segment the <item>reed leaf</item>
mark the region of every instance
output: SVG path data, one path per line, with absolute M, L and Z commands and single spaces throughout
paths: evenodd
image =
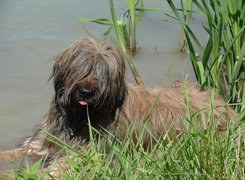
M 244 102 L 244 73 L 245 69 L 244 51 L 245 47 L 244 43 L 245 33 L 245 3 L 238 0 L 233 1 L 225 0 L 209 1 L 203 0 L 192 0 L 193 4 L 199 11 L 207 21 L 207 25 L 203 25 L 204 30 L 206 31 L 209 37 L 206 46 L 201 45 L 198 39 L 191 29 L 186 18 L 187 7 L 182 16 L 178 13 L 173 1 L 167 0 L 174 15 L 170 15 L 182 25 L 184 31 L 190 54 L 190 57 L 195 74 L 198 81 L 201 85 L 210 85 L 219 88 L 221 94 L 227 99 L 234 103 L 239 103 L 236 105 L 238 111 L 244 110 L 244 105 L 240 102 Z M 197 47 L 200 52 L 201 64 L 194 55 L 195 51 L 194 47 Z M 183 9 L 187 6 L 181 2 Z
M 131 71 L 137 84 L 141 84 L 142 85 L 144 84 L 143 81 L 140 76 L 132 61 L 130 56 L 129 56 L 125 47 L 125 42 L 124 42 L 120 32 L 120 30 L 117 23 L 116 18 L 117 20 L 115 13 L 114 7 L 113 0 L 109 0 L 109 4 L 112 18 L 112 25 L 116 39 L 123 52 L 128 65 L 129 65 Z
M 103 25 L 107 25 L 110 26 L 111 24 L 111 23 L 110 19 L 103 18 L 93 19 L 89 19 L 81 17 L 77 17 L 77 20 L 82 23 L 88 22 L 92 22 Z

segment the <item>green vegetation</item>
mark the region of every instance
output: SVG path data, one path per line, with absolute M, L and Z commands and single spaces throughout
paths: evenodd
M 145 127 L 149 117 L 147 115 L 140 131 L 135 141 L 135 134 L 133 135 L 135 126 L 133 123 L 128 129 L 128 131 L 124 139 L 120 141 L 109 132 L 102 134 L 94 129 L 90 126 L 90 133 L 91 143 L 88 149 L 81 147 L 78 151 L 50 134 L 49 136 L 50 140 L 56 143 L 67 152 L 67 156 L 61 159 L 67 163 L 60 163 L 61 166 L 67 164 L 69 170 L 60 175 L 60 179 L 154 179 L 242 179 L 244 176 L 244 142 L 245 128 L 241 121 L 236 123 L 231 123 L 227 119 L 228 130 L 222 134 L 217 134 L 218 123 L 219 119 L 215 119 L 213 113 L 214 108 L 211 104 L 211 108 L 208 110 L 209 116 L 207 121 L 216 123 L 203 123 L 207 131 L 200 131 L 197 127 L 197 116 L 201 117 L 202 111 L 193 114 L 189 107 L 189 117 L 185 118 L 188 124 L 183 132 L 176 137 L 170 139 L 171 127 L 167 127 L 165 135 L 159 138 L 154 137 Z M 41 161 L 39 161 L 32 166 L 34 167 L 23 168 L 15 174 L 10 175 L 18 179 L 33 179 L 54 178 L 46 169 L 42 171 L 36 167 L 42 167 Z M 150 137 L 148 149 L 143 147 L 143 138 L 144 134 L 149 134 Z M 188 108 L 188 99 L 186 95 L 186 103 Z
M 180 0 L 180 8 L 177 8 L 175 4 L 172 0 L 166 0 L 170 8 L 169 10 L 161 8 L 148 8 L 142 6 L 142 1 L 137 0 L 136 4 L 133 0 L 127 0 L 128 8 L 122 16 L 120 20 L 116 18 L 114 10 L 113 0 L 109 0 L 109 4 L 111 11 L 112 19 L 89 19 L 79 18 L 80 22 L 93 22 L 110 26 L 108 30 L 105 34 L 106 36 L 112 29 L 117 40 L 125 55 L 130 68 L 138 84 L 144 84 L 133 64 L 132 60 L 128 55 L 125 47 L 129 47 L 133 55 L 136 50 L 135 17 L 135 11 L 157 11 L 163 14 L 171 17 L 176 20 L 182 25 L 185 37 L 185 40 L 183 41 L 182 50 L 187 48 L 188 50 L 197 81 L 202 87 L 207 86 L 217 88 L 226 100 L 235 104 L 234 107 L 239 112 L 244 112 L 245 108 L 245 57 L 245 3 L 240 0 L 236 0 L 232 1 L 228 0 L 207 1 L 203 0 Z M 207 23 L 203 27 L 207 34 L 208 38 L 206 45 L 202 45 L 192 30 L 190 25 L 191 17 L 197 13 L 202 14 Z M 200 59 L 197 55 L 197 52 L 200 56 Z
M 135 55 L 136 51 L 136 36 L 135 15 L 135 7 L 139 7 L 141 4 L 141 0 L 138 0 L 136 4 L 134 6 L 134 0 L 127 0 L 127 3 L 129 10 L 125 11 L 125 12 L 120 19 L 121 20 L 117 19 L 114 6 L 113 0 L 108 0 L 109 2 L 110 11 L 111 15 L 111 19 L 102 18 L 96 19 L 88 19 L 80 17 L 78 17 L 78 20 L 83 23 L 84 22 L 92 22 L 100 24 L 109 26 L 108 30 L 104 33 L 105 35 L 109 34 L 112 29 L 119 46 L 122 50 L 123 53 L 132 73 L 137 84 L 143 84 L 143 82 L 132 61 L 132 59 L 128 52 L 126 48 L 130 50 L 130 55 Z
M 240 120 L 231 124 L 227 118 L 227 131 L 222 134 L 217 135 L 217 124 L 213 125 L 212 123 L 205 124 L 207 131 L 200 131 L 197 127 L 195 117 L 204 117 L 193 113 L 188 105 L 188 96 L 186 96 L 187 101 L 186 105 L 190 115 L 185 119 L 189 123 L 189 127 L 176 137 L 170 138 L 168 133 L 172 130 L 170 126 L 166 131 L 166 135 L 157 139 L 151 135 L 150 145 L 147 149 L 143 147 L 142 137 L 144 133 L 149 133 L 145 127 L 148 118 L 146 117 L 145 122 L 142 126 L 142 130 L 136 141 L 131 137 L 135 126 L 128 127 L 128 132 L 123 140 L 119 140 L 108 132 L 107 134 L 102 134 L 91 128 L 91 145 L 87 150 L 82 147 L 78 150 L 74 149 L 50 134 L 51 139 L 65 149 L 70 156 L 63 159 L 69 164 L 69 171 L 60 176 L 61 179 L 180 179 L 243 179 L 245 175 L 244 172 L 245 158 L 244 149 L 244 141 L 245 129 L 244 125 L 245 109 L 245 57 L 245 2 L 240 0 L 218 0 L 214 1 L 210 0 L 189 0 L 184 1 L 180 0 L 180 8 L 171 0 L 167 0 L 169 7 L 169 11 L 161 8 L 152 8 L 142 7 L 142 1 L 127 0 L 128 8 L 119 20 L 116 18 L 113 0 L 109 0 L 111 15 L 111 19 L 102 18 L 98 19 L 89 19 L 79 18 L 80 22 L 93 22 L 109 26 L 106 36 L 111 30 L 115 35 L 116 39 L 124 54 L 128 64 L 138 84 L 144 84 L 134 66 L 127 49 L 133 54 L 136 52 L 136 42 L 135 11 L 157 11 L 173 18 L 182 25 L 185 37 L 184 43 L 188 50 L 197 81 L 202 86 L 209 86 L 217 88 L 223 96 L 231 102 L 240 114 Z M 10 175 L 18 179 L 41 179 L 47 177 L 53 177 L 46 171 L 40 173 L 41 161 L 37 161 L 34 165 L 19 169 L 18 173 Z M 207 24 L 202 25 L 208 36 L 206 45 L 201 44 L 198 37 L 194 34 L 190 25 L 191 17 L 197 13 L 202 14 Z M 213 117 L 213 105 L 208 111 L 209 115 L 207 122 L 217 122 L 220 120 Z M 200 58 L 196 56 L 196 53 L 200 54 Z M 94 140 L 95 133 L 98 139 Z
M 108 28 L 104 35 L 108 35 L 112 30 L 115 34 L 117 41 L 120 37 L 121 41 L 118 45 L 122 45 L 120 43 L 124 44 L 124 46 L 128 48 L 133 56 L 136 52 L 136 26 L 135 13 L 135 9 L 142 7 L 142 0 L 136 0 L 138 1 L 132 0 L 127 0 L 127 4 L 128 10 L 126 10 L 121 16 L 118 20 L 115 13 L 115 9 L 114 5 L 113 0 L 108 0 L 111 13 L 111 19 L 106 18 L 90 19 L 84 18 L 82 17 L 78 17 L 78 20 L 82 23 L 87 22 L 91 22 L 99 24 L 108 26 Z M 115 29 L 115 26 L 117 26 L 118 30 Z
M 26 162 L 25 165 L 26 166 L 20 165 L 14 169 L 17 171 L 14 173 L 7 173 L 4 175 L 5 174 L 0 174 L 0 179 L 8 178 L 9 179 L 27 180 L 32 180 L 41 179 L 49 176 L 49 173 L 46 171 L 42 171 L 43 165 L 43 158 L 41 158 L 33 164 L 31 164 L 31 165 Z
M 198 10 L 204 17 L 207 21 L 207 25 L 202 25 L 208 35 L 208 40 L 206 45 L 201 45 L 201 44 L 189 25 L 189 18 L 186 14 L 190 6 L 183 6 L 181 2 L 182 10 L 182 17 L 172 1 L 173 0 L 167 0 L 173 12 L 173 15 L 168 15 L 179 21 L 183 27 L 184 32 L 190 54 L 190 57 L 197 80 L 203 86 L 211 86 L 219 89 L 221 94 L 232 103 L 239 103 L 236 107 L 237 110 L 241 112 L 245 110 L 245 66 L 245 2 L 239 0 L 229 1 L 231 0 L 204 1 L 192 0 L 192 2 Z M 196 51 L 200 54 L 200 59 L 197 58 Z M 184 9 L 187 7 L 187 10 Z

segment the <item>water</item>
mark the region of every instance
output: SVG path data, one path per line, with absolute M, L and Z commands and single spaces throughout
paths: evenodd
M 75 0 L 71 1 L 63 0 L 21 0 L 2 0 L 0 3 L 0 119 L 0 151 L 14 148 L 18 144 L 22 141 L 24 137 L 31 135 L 36 124 L 41 121 L 48 108 L 53 93 L 52 83 L 48 81 L 49 76 L 52 69 L 52 58 L 61 50 L 66 47 L 72 42 L 86 36 L 92 35 L 99 39 L 103 39 L 102 33 L 106 31 L 106 27 L 99 25 L 88 23 L 82 25 L 74 19 L 78 16 L 90 18 L 95 18 L 110 17 L 107 0 L 96 0 Z M 143 14 L 142 19 L 137 21 L 137 43 L 139 49 L 134 61 L 135 64 L 146 85 L 168 85 L 177 79 L 184 79 L 187 74 L 193 79 L 193 74 L 191 66 L 186 55 L 182 55 L 176 51 L 179 42 L 181 38 L 180 28 L 177 22 L 157 12 L 147 12 Z M 158 1 L 144 0 L 145 7 L 162 7 L 162 1 Z M 123 12 L 125 7 L 125 1 L 122 0 L 116 3 L 116 9 L 119 14 Z M 198 27 L 200 20 L 194 19 L 193 28 L 198 33 L 203 33 Z M 127 78 L 127 82 L 135 82 L 128 71 Z M 113 34 L 108 38 L 113 40 Z

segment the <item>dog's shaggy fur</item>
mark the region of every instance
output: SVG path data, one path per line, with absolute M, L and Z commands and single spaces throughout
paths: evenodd
M 58 152 L 62 152 L 59 147 L 45 138 L 47 131 L 73 146 L 82 145 L 87 146 L 89 142 L 88 116 L 90 119 L 91 125 L 98 130 L 106 129 L 120 139 L 124 137 L 129 125 L 135 122 L 135 135 L 139 131 L 148 112 L 151 108 L 147 127 L 152 133 L 156 137 L 162 136 L 171 125 L 173 127 L 173 131 L 177 134 L 186 127 L 188 123 L 185 119 L 188 115 L 185 99 L 185 93 L 188 93 L 190 107 L 191 111 L 196 112 L 205 109 L 209 109 L 211 104 L 210 99 L 212 93 L 209 91 L 200 91 L 200 87 L 191 82 L 176 82 L 173 87 L 165 88 L 156 87 L 152 88 L 127 84 L 124 79 L 125 71 L 124 59 L 117 48 L 110 43 L 104 42 L 98 42 L 93 39 L 85 38 L 73 44 L 62 52 L 56 57 L 52 75 L 54 86 L 55 94 L 50 106 L 49 111 L 45 119 L 40 126 L 32 136 L 26 139 L 21 147 L 13 151 L 8 151 L 0 154 L 0 159 L 6 159 L 14 155 L 28 154 L 31 155 L 46 155 L 55 156 Z M 227 116 L 234 116 L 235 112 L 229 108 L 227 114 L 227 110 L 224 106 L 224 101 L 216 95 L 214 97 L 214 116 L 220 117 L 219 128 L 221 131 L 225 129 Z M 144 144 L 147 145 L 150 136 L 144 135 Z M 203 129 L 201 121 L 198 124 L 200 129 Z M 204 118 L 208 113 L 203 113 Z

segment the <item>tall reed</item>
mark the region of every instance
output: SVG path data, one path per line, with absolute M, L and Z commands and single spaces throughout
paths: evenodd
M 88 19 L 80 17 L 78 17 L 78 20 L 83 23 L 86 22 L 93 22 L 95 23 L 109 26 L 108 30 L 105 33 L 105 35 L 110 34 L 108 33 L 112 30 L 120 47 L 122 50 L 128 65 L 129 65 L 131 71 L 137 84 L 144 84 L 139 74 L 132 61 L 131 57 L 135 55 L 136 51 L 136 38 L 135 11 L 135 7 L 139 7 L 141 4 L 141 0 L 137 0 L 136 4 L 134 0 L 127 0 L 128 10 L 126 10 L 120 19 L 117 19 L 115 11 L 115 7 L 113 1 L 114 0 L 108 0 L 110 9 L 111 17 L 111 19 L 104 18 L 94 19 Z M 129 49 L 129 54 L 127 49 Z
M 111 15 L 111 19 L 106 18 L 90 19 L 85 18 L 81 17 L 78 17 L 78 20 L 83 23 L 86 22 L 91 22 L 103 25 L 109 26 L 107 31 L 103 34 L 108 35 L 113 29 L 113 27 L 112 20 L 115 19 L 120 30 L 121 36 L 124 41 L 125 45 L 130 51 L 132 55 L 135 55 L 136 51 L 136 28 L 135 9 L 139 8 L 143 6 L 143 1 L 141 0 L 137 0 L 135 3 L 135 0 L 126 0 L 128 9 L 121 15 L 120 19 L 117 19 L 116 16 Z M 113 1 L 108 0 L 110 9 L 115 9 Z
M 184 11 L 179 12 L 172 0 L 167 0 L 168 3 L 172 10 L 173 14 L 166 14 L 179 21 L 183 28 L 188 46 L 193 67 L 197 80 L 202 86 L 207 85 L 215 87 L 219 89 L 221 94 L 232 103 L 239 103 L 236 107 L 238 111 L 245 111 L 245 82 L 244 84 L 245 76 L 245 40 L 245 2 L 238 0 L 231 1 L 229 0 L 218 0 L 214 1 L 210 0 L 207 1 L 203 0 L 194 0 L 192 1 L 195 6 L 207 21 L 207 25 L 203 25 L 204 30 L 207 32 L 208 40 L 206 45 L 201 45 L 199 38 L 195 35 L 186 19 Z M 200 55 L 200 60 L 196 56 L 196 50 Z M 180 8 L 184 9 L 183 3 L 181 3 L 182 7 Z M 181 18 L 184 17 L 184 20 Z

